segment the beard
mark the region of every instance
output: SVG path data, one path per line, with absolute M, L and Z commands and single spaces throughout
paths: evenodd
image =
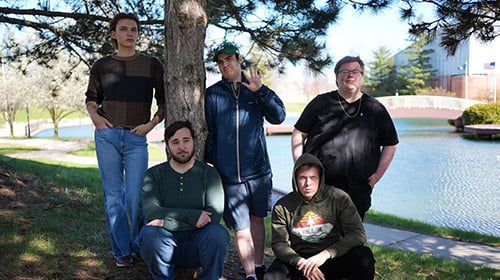
M 188 162 L 193 158 L 194 154 L 194 148 L 193 151 L 185 153 L 179 156 L 174 154 L 171 154 L 171 159 L 181 164 L 187 163 Z

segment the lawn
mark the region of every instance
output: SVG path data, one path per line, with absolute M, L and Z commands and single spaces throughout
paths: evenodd
M 1 155 L 13 151 L 13 147 L 0 147 L 0 225 L 0 279 L 149 279 L 147 268 L 142 261 L 130 269 L 119 269 L 115 267 L 106 232 L 103 203 L 99 177 L 97 168 L 75 164 L 61 164 L 46 160 L 34 160 L 14 159 Z M 466 264 L 459 262 L 370 245 L 377 259 L 376 268 L 377 274 L 376 279 L 500 279 L 500 271 Z M 472 240 L 498 245 L 498 238 L 486 237 L 478 234 L 464 237 L 464 233 L 417 224 L 396 217 L 386 216 L 371 212 L 367 218 L 381 224 L 388 223 L 396 227 L 416 229 L 426 232 L 430 231 L 434 234 L 443 234 L 452 238 Z M 233 250 L 227 260 L 225 276 L 228 279 L 237 279 L 240 266 L 236 255 Z M 272 254 L 268 247 L 267 261 L 272 260 Z

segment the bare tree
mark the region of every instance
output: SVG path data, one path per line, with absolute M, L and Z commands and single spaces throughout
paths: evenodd
M 83 65 L 75 63 L 71 58 L 66 55 L 61 55 L 58 59 L 52 61 L 45 67 L 38 65 L 33 66 L 29 80 L 36 85 L 36 95 L 33 95 L 39 105 L 49 112 L 54 130 L 53 138 L 59 138 L 58 130 L 60 121 L 81 109 L 85 98 L 84 94 L 88 80 L 88 73 L 85 72 L 89 69 Z
M 16 115 L 19 110 L 25 108 L 26 104 L 27 96 L 30 91 L 29 85 L 27 85 L 22 73 L 12 64 L 5 64 L 1 61 L 1 80 L 2 85 L 0 88 L 0 110 L 9 127 L 9 133 L 11 138 L 15 137 L 14 125 L 16 120 Z

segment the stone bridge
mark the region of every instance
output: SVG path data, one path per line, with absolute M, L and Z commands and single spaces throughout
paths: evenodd
M 387 109 L 393 118 L 434 118 L 455 119 L 461 116 L 464 110 L 474 104 L 483 103 L 483 102 L 475 100 L 469 100 L 461 98 L 438 96 L 412 95 L 405 96 L 393 96 L 379 97 L 377 98 Z

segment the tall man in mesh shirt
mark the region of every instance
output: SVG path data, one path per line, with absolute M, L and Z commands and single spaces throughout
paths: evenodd
M 133 255 L 138 253 L 136 239 L 144 220 L 140 206 L 140 197 L 143 177 L 148 167 L 147 134 L 164 119 L 165 96 L 164 87 L 164 67 L 157 58 L 138 53 L 135 48 L 140 29 L 139 20 L 134 14 L 118 13 L 110 23 L 110 33 L 116 52 L 98 60 L 92 65 L 86 97 L 86 105 L 88 113 L 95 127 L 94 136 L 98 163 L 102 184 L 108 233 L 113 253 L 118 267 L 127 267 L 133 263 Z M 151 108 L 153 97 L 157 100 L 158 110 L 151 119 Z

